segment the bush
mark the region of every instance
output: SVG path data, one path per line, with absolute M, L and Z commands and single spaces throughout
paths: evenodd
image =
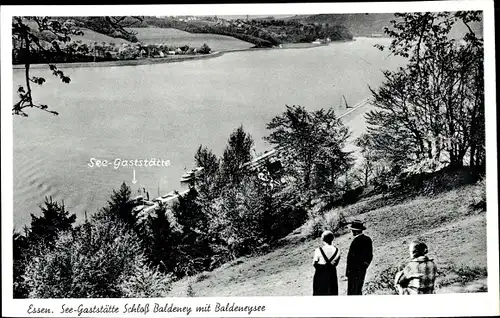
M 53 249 L 48 249 L 39 256 L 33 257 L 27 266 L 24 278 L 29 291 L 29 298 L 98 298 L 129 297 L 134 295 L 157 296 L 167 288 L 158 285 L 169 286 L 169 277 L 147 268 L 144 257 L 141 251 L 139 238 L 124 229 L 126 228 L 120 222 L 102 218 L 98 221 L 88 222 L 73 232 L 62 233 L 55 242 Z
M 342 196 L 342 205 L 345 206 L 356 203 L 364 192 L 365 188 L 364 186 L 362 186 L 346 191 Z
M 323 231 L 328 230 L 332 231 L 335 236 L 340 236 L 346 232 L 345 225 L 347 225 L 346 219 L 344 215 L 341 211 L 337 209 L 311 219 L 304 225 L 302 233 L 309 237 L 319 237 Z
M 397 192 L 421 195 L 425 195 L 441 193 L 441 192 L 451 190 L 460 186 L 474 183 L 478 181 L 479 177 L 479 172 L 467 167 L 456 169 L 446 168 L 435 172 L 410 175 L 400 175 L 399 184 L 396 190 Z
M 145 265 L 144 262 L 137 262 L 134 267 L 135 267 L 133 274 L 127 277 L 120 283 L 119 288 L 122 294 L 122 297 L 135 298 L 158 297 L 166 297 L 171 288 L 172 276 L 170 275 L 165 275 L 156 268 L 152 269 Z
M 29 247 L 29 242 L 26 236 L 14 231 L 13 236 L 13 298 L 26 298 L 28 294 L 27 288 L 23 278 L 27 261 L 27 254 Z
M 211 52 L 211 48 L 206 44 L 203 44 L 198 50 L 197 52 L 201 54 L 209 54 Z
M 394 283 L 395 276 L 399 269 L 400 268 L 394 267 L 389 267 L 380 272 L 379 276 L 376 276 L 374 280 L 366 282 L 363 288 L 363 294 L 376 294 L 393 295 L 397 295 L 398 291 Z
M 470 209 L 477 210 L 486 211 L 486 180 L 487 179 L 483 178 L 477 184 L 473 191 L 473 195 L 472 202 L 470 205 Z

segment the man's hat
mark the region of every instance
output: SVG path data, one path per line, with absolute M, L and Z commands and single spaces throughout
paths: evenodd
M 366 227 L 364 226 L 362 221 L 358 220 L 355 220 L 351 222 L 349 228 L 352 230 L 358 230 L 363 231 L 361 230 L 366 230 Z

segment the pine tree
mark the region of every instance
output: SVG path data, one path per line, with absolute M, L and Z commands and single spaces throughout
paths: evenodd
M 131 190 L 129 186 L 128 187 L 124 181 L 120 187 L 118 191 L 114 190 L 111 196 L 110 200 L 108 200 L 107 206 L 101 209 L 94 217 L 97 218 L 104 218 L 108 217 L 119 220 L 125 224 L 129 229 L 133 229 L 135 227 L 136 221 L 135 217 L 132 213 L 133 205 L 131 202 Z
M 51 198 L 45 198 L 45 206 L 40 206 L 42 213 L 41 217 L 31 214 L 31 220 L 28 238 L 31 244 L 40 244 L 48 246 L 51 246 L 60 232 L 72 229 L 72 226 L 76 219 L 76 214 L 70 214 L 65 208 L 64 203 L 59 203 Z

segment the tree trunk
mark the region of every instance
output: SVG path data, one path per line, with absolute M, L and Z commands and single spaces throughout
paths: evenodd
M 364 183 L 365 187 L 368 187 L 368 181 L 369 167 L 367 163 L 366 162 L 365 173 L 365 179 Z
M 476 151 L 476 147 L 475 145 L 471 145 L 470 154 L 469 165 L 472 169 L 473 168 L 476 166 L 476 161 L 477 161 L 475 157 Z

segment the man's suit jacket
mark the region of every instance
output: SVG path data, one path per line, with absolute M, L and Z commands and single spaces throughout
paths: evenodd
M 372 242 L 371 238 L 362 233 L 353 238 L 347 257 L 346 276 L 350 276 L 356 273 L 362 273 L 366 271 L 373 258 L 373 249 Z

